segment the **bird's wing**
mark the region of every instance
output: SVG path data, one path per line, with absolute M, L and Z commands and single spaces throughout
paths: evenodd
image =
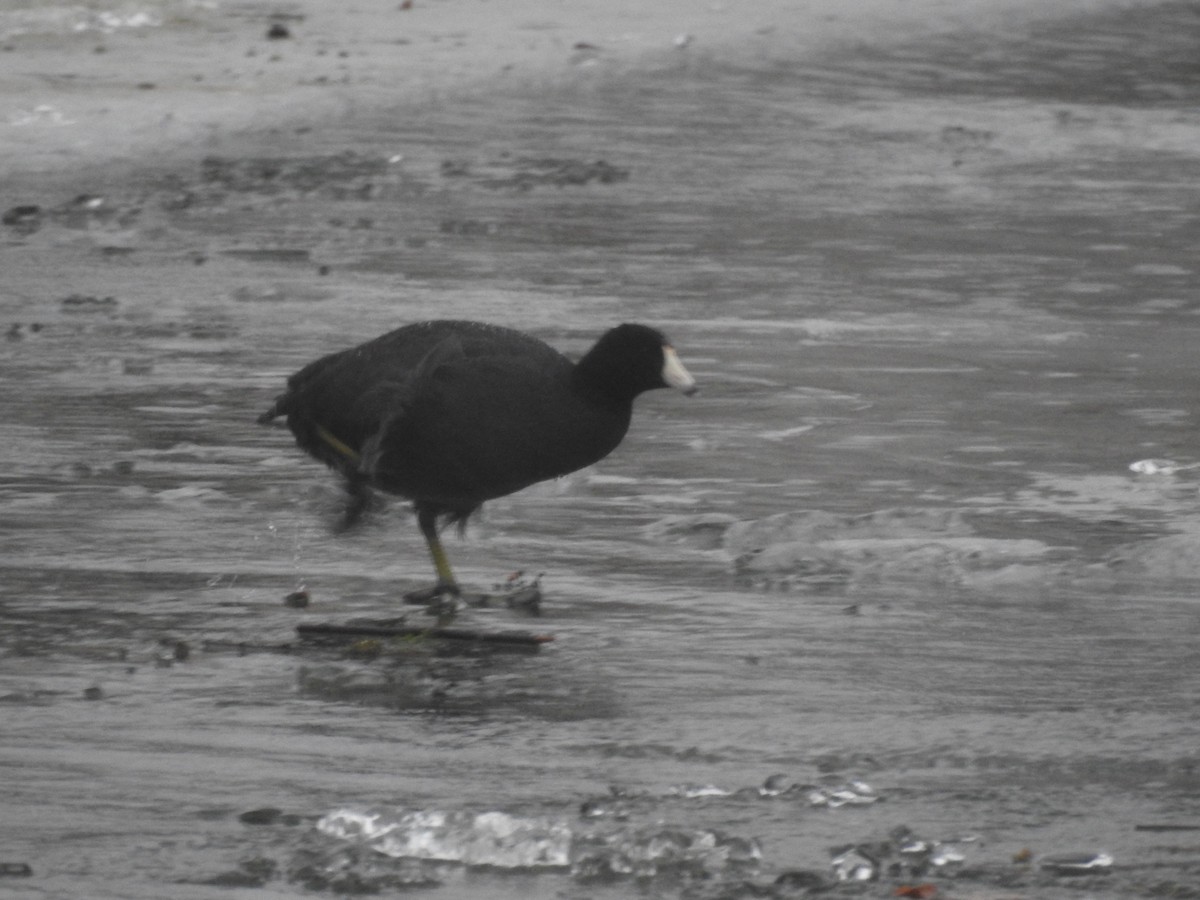
M 442 320 L 407 325 L 356 347 L 330 354 L 305 366 L 288 379 L 288 389 L 258 421 L 263 422 L 285 415 L 300 447 L 348 476 L 375 468 L 383 433 L 404 425 L 416 399 L 444 397 L 451 382 L 470 383 L 474 365 L 535 371 L 570 364 L 563 355 L 538 339 L 505 327 L 462 321 Z
M 453 498 L 476 501 L 502 495 L 589 464 L 609 452 L 623 433 L 625 426 L 596 419 L 575 402 L 562 375 L 572 365 L 562 357 L 555 360 L 503 357 L 462 357 L 443 362 L 429 373 L 407 402 L 385 421 L 371 444 L 369 475 L 384 484 L 424 486 L 448 501 Z

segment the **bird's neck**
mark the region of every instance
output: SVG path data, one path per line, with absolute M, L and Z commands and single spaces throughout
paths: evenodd
M 581 396 L 591 402 L 611 410 L 631 410 L 634 397 L 639 393 L 628 370 L 593 351 L 584 356 L 574 367 L 571 377 L 572 388 Z

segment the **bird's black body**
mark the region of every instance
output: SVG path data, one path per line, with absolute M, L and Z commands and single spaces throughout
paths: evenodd
M 486 501 L 579 469 L 604 458 L 620 443 L 629 426 L 634 398 L 645 390 L 668 386 L 668 380 L 690 393 L 695 387 L 660 333 L 643 325 L 622 325 L 607 332 L 577 364 L 538 339 L 511 329 L 474 322 L 446 320 L 407 325 L 359 346 L 325 356 L 301 369 L 288 380 L 288 389 L 258 421 L 265 423 L 283 414 L 300 447 L 346 476 L 353 496 L 361 500 L 368 486 L 413 500 L 428 539 L 438 518 L 462 521 Z

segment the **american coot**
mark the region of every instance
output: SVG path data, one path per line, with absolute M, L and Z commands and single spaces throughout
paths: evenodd
M 634 398 L 646 390 L 671 386 L 691 395 L 697 387 L 662 333 L 639 323 L 614 326 L 576 363 L 538 339 L 509 328 L 475 322 L 443 320 L 407 325 L 353 348 L 319 358 L 289 378 L 287 389 L 258 420 L 262 425 L 284 415 L 299 447 L 345 476 L 350 497 L 345 520 L 351 525 L 370 501 L 371 487 L 412 500 L 438 576 L 436 586 L 425 594 L 431 599 L 452 599 L 460 593 L 437 533 L 440 526 L 454 521 L 462 527 L 483 502 L 596 463 L 617 447 L 629 428 Z

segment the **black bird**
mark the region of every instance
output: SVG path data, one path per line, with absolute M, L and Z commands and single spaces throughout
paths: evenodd
M 607 331 L 577 363 L 536 338 L 506 327 L 468 321 L 440 320 L 404 326 L 358 346 L 322 357 L 290 376 L 287 389 L 258 420 L 262 425 L 284 415 L 299 447 L 345 477 L 350 497 L 345 523 L 353 524 L 371 499 L 371 487 L 412 500 L 437 573 L 437 584 L 424 595 L 433 600 L 458 597 L 459 590 L 438 535 L 439 527 L 452 522 L 462 527 L 483 502 L 596 463 L 619 445 L 630 424 L 633 400 L 644 391 L 670 386 L 692 395 L 696 384 L 663 334 L 642 324 L 622 324 Z

